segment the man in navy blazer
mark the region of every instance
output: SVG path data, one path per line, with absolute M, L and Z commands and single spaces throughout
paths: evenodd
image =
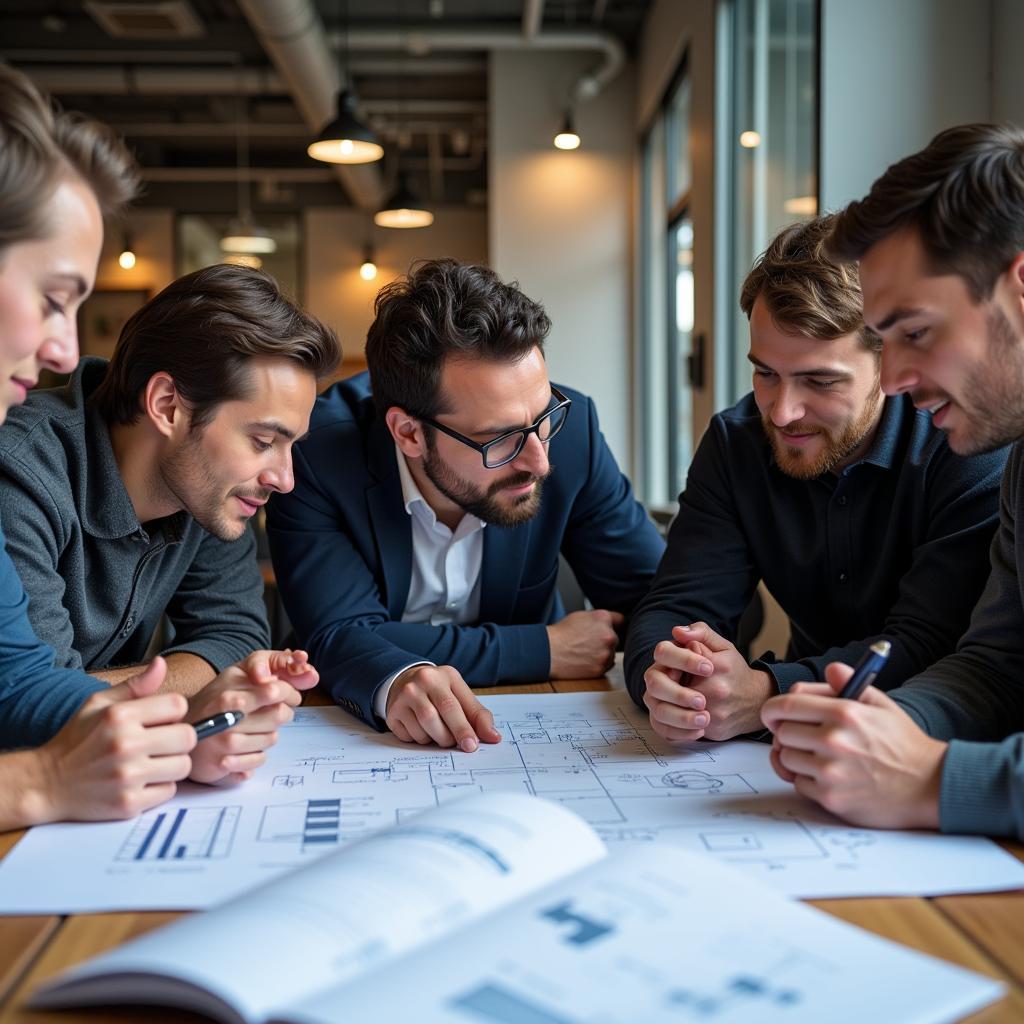
M 486 268 L 439 260 L 423 262 L 379 293 L 366 347 L 369 371 L 332 386 L 315 403 L 309 436 L 295 448 L 295 491 L 277 498 L 268 512 L 268 531 L 277 579 L 290 619 L 337 704 L 404 740 L 470 749 L 501 738 L 469 686 L 600 676 L 613 661 L 618 628 L 646 592 L 665 546 L 622 475 L 599 430 L 596 412 L 588 397 L 550 384 L 541 349 L 551 323 L 541 307 Z M 556 586 L 561 551 L 596 610 L 565 614 Z

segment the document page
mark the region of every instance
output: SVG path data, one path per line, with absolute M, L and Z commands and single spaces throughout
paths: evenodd
M 348 986 L 321 993 L 279 1016 L 291 1024 L 348 1024 L 409 1020 L 422 1024 L 604 1024 L 713 1022 L 717 1024 L 862 1024 L 866 1021 L 937 1022 L 957 1020 L 1003 995 L 1002 984 L 877 938 L 782 896 L 738 872 L 667 847 L 625 848 L 577 877 L 497 913 L 435 948 L 412 954 Z
M 521 795 L 501 794 L 452 802 L 338 852 L 204 914 L 195 915 L 148 934 L 63 976 L 34 999 L 34 1006 L 82 1005 L 88 1002 L 164 1002 L 213 1014 L 222 1019 L 261 1021 L 274 1007 L 288 1006 L 316 988 L 343 983 L 409 949 L 465 927 L 486 912 L 505 905 L 605 856 L 600 839 L 578 818 L 555 804 Z M 186 985 L 154 981 L 154 975 L 178 980 Z
M 469 794 L 530 793 L 558 802 L 586 820 L 610 847 L 663 842 L 737 866 L 792 896 L 812 898 L 881 895 L 927 895 L 1024 887 L 1024 865 L 987 839 L 849 827 L 800 796 L 771 771 L 768 745 L 741 741 L 671 745 L 654 734 L 647 717 L 622 692 L 495 696 L 486 698 L 504 740 L 471 753 L 403 744 L 392 735 L 376 733 L 337 708 L 301 708 L 252 780 L 234 789 L 184 786 L 173 800 L 130 822 L 54 825 L 33 829 L 0 864 L 0 912 L 25 914 L 207 907 L 426 809 Z

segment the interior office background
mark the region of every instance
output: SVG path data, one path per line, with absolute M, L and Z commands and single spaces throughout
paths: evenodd
M 710 0 L 398 0 L 403 25 L 470 23 L 474 14 L 507 14 L 513 34 L 532 17 L 534 36 L 514 44 L 494 41 L 472 51 L 486 75 L 478 119 L 486 138 L 463 157 L 480 162 L 483 187 L 438 190 L 428 161 L 408 161 L 428 197 L 433 187 L 433 226 L 408 232 L 373 228 L 369 210 L 323 169 L 313 201 L 297 204 L 287 175 L 258 174 L 258 156 L 249 155 L 251 200 L 259 220 L 279 237 L 278 254 L 266 263 L 312 311 L 339 330 L 350 371 L 358 370 L 374 295 L 416 257 L 447 256 L 486 263 L 544 303 L 554 322 L 547 349 L 551 376 L 593 395 L 610 448 L 648 505 L 671 509 L 694 447 L 711 415 L 749 390 L 745 323 L 735 300 L 746 269 L 778 227 L 860 197 L 883 168 L 951 124 L 976 120 L 1024 120 L 1024 81 L 1015 43 L 1024 34 L 1024 6 L 1016 0 Z M 97 285 L 104 301 L 121 292 L 128 302 L 153 294 L 180 273 L 217 257 L 216 236 L 237 205 L 230 173 L 212 182 L 144 162 L 148 196 L 106 240 Z M 48 50 L 26 44 L 25 19 L 75 16 L 91 4 L 40 0 L 0 14 L 0 57 L 24 68 L 71 108 L 84 98 L 117 125 L 117 90 L 87 84 L 109 73 L 98 48 L 93 60 L 83 59 L 81 41 L 53 31 Z M 556 33 L 611 36 L 616 14 L 633 19 L 622 63 L 594 97 L 573 103 L 571 111 L 583 145 L 569 153 L 550 144 L 571 92 L 602 56 L 582 45 L 562 50 L 550 37 Z M 361 36 L 381 4 L 321 0 L 309 6 L 333 32 L 333 51 L 356 66 Z M 418 59 L 411 29 L 394 67 L 406 75 Z M 244 113 L 255 155 L 258 124 L 252 87 Z M 358 273 L 369 243 L 379 272 L 370 282 Z M 208 0 L 180 0 L 199 22 L 215 5 Z M 128 271 L 117 262 L 127 237 L 138 258 Z M 277 144 L 305 148 L 301 130 Z M 414 109 L 416 96 L 398 96 L 395 109 Z M 143 77 L 123 63 L 120 80 Z M 60 61 L 60 48 L 76 49 L 75 60 Z

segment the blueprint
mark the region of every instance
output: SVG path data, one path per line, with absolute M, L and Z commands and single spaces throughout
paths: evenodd
M 588 822 L 612 849 L 639 843 L 670 844 L 738 866 L 795 897 L 819 897 L 899 894 L 918 895 L 1024 887 L 1024 865 L 984 838 L 850 828 L 799 796 L 770 770 L 768 745 L 742 741 L 672 745 L 653 734 L 646 717 L 622 692 L 499 696 L 486 698 L 503 741 L 472 753 L 403 744 L 392 735 L 376 733 L 337 708 L 300 708 L 252 780 L 235 788 L 182 786 L 174 800 L 130 822 L 46 826 L 32 830 L 0 865 L 0 913 L 49 913 L 133 909 L 193 909 L 207 906 L 431 807 L 468 795 L 507 792 L 534 794 L 562 804 Z

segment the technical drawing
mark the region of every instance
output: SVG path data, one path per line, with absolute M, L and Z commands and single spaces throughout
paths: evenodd
M 214 808 L 180 808 L 176 810 L 152 812 L 139 818 L 122 844 L 115 858 L 119 861 L 207 860 L 225 858 L 230 854 L 241 810 L 239 806 Z
M 341 801 L 337 799 L 317 799 L 298 802 L 293 804 L 273 806 L 264 809 L 257 835 L 259 841 L 297 843 L 303 853 L 312 848 L 318 849 L 338 844 L 340 835 Z
M 305 781 L 304 776 L 298 775 L 283 774 L 274 776 L 272 783 L 273 787 L 292 788 L 303 785 Z
M 572 924 L 572 930 L 563 934 L 562 941 L 571 946 L 580 947 L 588 946 L 595 941 L 614 933 L 616 929 L 614 925 L 593 918 L 573 910 L 572 901 L 567 901 L 556 906 L 540 911 L 540 917 L 560 925 Z
M 449 1006 L 476 1020 L 498 1024 L 510 1024 L 514 1022 L 528 1022 L 532 1024 L 579 1024 L 576 1020 L 552 1012 L 528 997 L 496 983 L 486 983 L 449 1001 Z

